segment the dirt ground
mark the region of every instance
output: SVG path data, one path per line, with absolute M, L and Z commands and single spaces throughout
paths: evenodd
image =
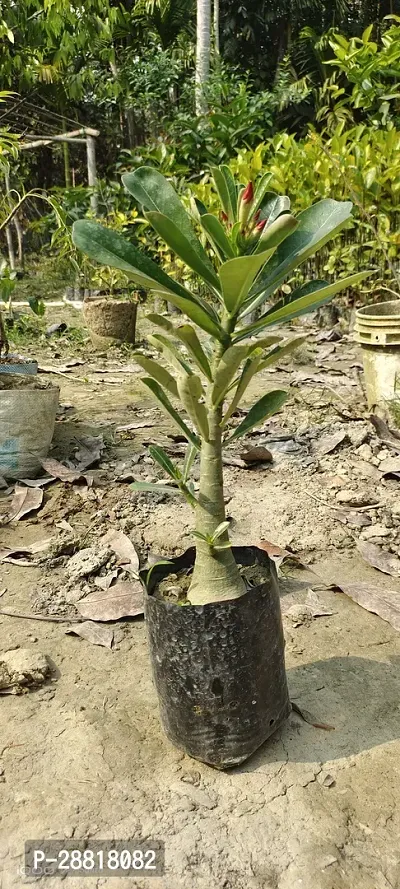
M 379 439 L 366 411 L 358 350 L 346 335 L 333 342 L 308 322 L 308 343 L 291 363 L 264 374 L 249 395 L 291 383 L 290 405 L 247 439 L 246 446 L 265 444 L 274 457 L 273 463 L 250 468 L 226 465 L 226 490 L 234 543 L 252 544 L 267 540 L 294 553 L 308 568 L 294 568 L 290 561 L 281 565 L 287 668 L 292 701 L 335 730 L 315 728 L 293 713 L 285 726 L 242 767 L 223 774 L 191 759 L 172 747 L 161 729 L 149 662 L 143 618 L 116 621 L 112 649 L 66 633 L 78 599 L 95 589 L 96 572 L 74 585 L 68 574 L 68 545 L 35 564 L 0 562 L 0 610 L 65 618 L 62 623 L 0 615 L 1 652 L 19 648 L 46 654 L 52 667 L 49 681 L 27 693 L 0 696 L 0 889 L 21 887 L 24 841 L 33 838 L 156 839 L 165 841 L 166 870 L 163 878 L 92 878 L 88 886 L 128 889 L 211 889 L 395 889 L 400 886 L 400 812 L 398 804 L 400 748 L 400 635 L 392 626 L 336 589 L 340 584 L 365 582 L 377 591 L 400 591 L 400 574 L 395 567 L 400 540 L 400 478 L 384 475 L 385 461 L 397 454 Z M 106 446 L 89 479 L 46 486 L 41 509 L 0 528 L 1 547 L 18 550 L 51 536 L 64 543 L 72 539 L 75 549 L 96 545 L 109 529 L 122 529 L 142 553 L 176 553 L 192 544 L 190 508 L 160 496 L 132 493 L 129 481 L 160 477 L 145 450 L 145 443 L 157 439 L 178 456 L 180 445 L 171 439 L 172 427 L 140 390 L 133 349 L 112 350 L 106 355 L 95 354 L 88 345 L 55 335 L 34 345 L 43 367 L 64 368 L 64 372 L 46 376 L 61 388 L 61 406 L 52 455 L 66 461 L 83 435 L 102 436 Z M 365 556 L 374 546 L 393 559 L 392 576 L 371 566 L 359 551 L 360 541 Z M 318 598 L 320 617 L 303 607 L 311 587 Z M 7 512 L 13 492 L 2 489 L 0 513 Z M 37 882 L 48 889 L 61 886 L 60 878 L 48 877 Z M 101 577 L 116 566 L 112 559 L 96 573 Z M 237 446 L 226 454 L 237 459 L 244 448 Z M 84 361 L 65 371 L 67 360 Z M 135 422 L 142 428 L 116 431 Z M 70 324 L 72 309 L 62 313 Z

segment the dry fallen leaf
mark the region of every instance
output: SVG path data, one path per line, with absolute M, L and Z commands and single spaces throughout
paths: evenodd
M 114 637 L 114 632 L 111 627 L 99 625 L 94 622 L 89 620 L 69 627 L 65 632 L 67 634 L 71 634 L 79 636 L 85 639 L 95 645 L 111 648 Z
M 298 714 L 304 721 L 316 728 L 323 729 L 321 730 L 331 731 L 335 730 L 335 727 L 331 725 L 317 721 L 316 717 L 313 716 L 307 709 L 301 708 L 295 702 L 291 701 L 291 705 L 294 712 Z
M 103 537 L 102 544 L 111 548 L 118 557 L 120 561 L 120 566 L 137 577 L 139 570 L 139 557 L 134 545 L 130 539 L 120 530 L 112 529 Z
M 43 491 L 38 488 L 32 488 L 16 485 L 15 490 L 9 511 L 0 520 L 0 524 L 6 524 L 12 521 L 17 521 L 30 513 L 39 509 L 43 501 Z
M 365 541 L 359 540 L 357 544 L 357 548 L 364 559 L 377 570 L 395 577 L 400 577 L 400 560 L 396 555 L 389 553 L 372 543 Z
M 140 582 L 121 582 L 116 584 L 105 591 L 100 590 L 90 594 L 84 599 L 78 603 L 76 607 L 82 616 L 90 620 L 99 621 L 114 621 L 124 617 L 134 617 L 144 613 L 143 590 Z
M 263 540 L 257 543 L 257 547 L 267 553 L 268 556 L 274 561 L 277 568 L 278 569 L 284 561 L 291 560 L 299 564 L 300 564 L 300 561 L 296 555 L 266 540 Z
M 379 470 L 383 475 L 383 477 L 391 476 L 400 477 L 400 454 L 395 457 L 390 457 L 382 461 L 379 466 Z
M 119 433 L 128 432 L 143 428 L 154 427 L 158 425 L 155 421 L 140 421 L 142 422 L 137 422 L 129 424 L 116 427 L 116 432 Z M 183 441 L 187 440 L 183 437 L 182 437 Z
M 376 431 L 378 436 L 384 443 L 389 445 L 400 452 L 400 434 L 396 430 L 392 430 L 383 419 L 374 414 L 370 416 L 370 420 Z
M 273 463 L 273 458 L 272 453 L 266 448 L 262 446 L 251 448 L 244 452 L 240 456 L 241 458 L 246 464 L 255 465 L 263 463 Z
M 347 433 L 342 430 L 333 433 L 321 436 L 319 440 L 316 445 L 316 449 L 317 453 L 321 456 L 326 455 L 334 451 L 338 446 L 344 442 L 347 437 Z
M 96 586 L 100 589 L 104 590 L 108 590 L 112 584 L 114 580 L 116 580 L 119 574 L 120 569 L 115 569 L 117 570 L 112 571 L 106 575 L 94 578 L 94 582 Z
M 81 479 L 86 479 L 78 469 L 70 469 L 60 462 L 52 458 L 49 458 L 41 461 L 41 466 L 55 478 L 67 483 L 72 483 Z
M 99 461 L 102 453 L 105 448 L 104 440 L 102 435 L 97 436 L 86 436 L 80 439 L 78 443 L 78 448 L 75 454 L 75 459 L 77 462 L 77 470 L 84 470 L 88 468 Z
M 16 548 L 6 547 L 0 549 L 0 562 L 6 562 L 24 567 L 29 567 L 35 564 L 35 560 L 32 558 L 24 558 L 27 556 L 32 557 L 49 549 L 54 539 L 52 536 L 43 540 L 25 547 Z
M 376 614 L 384 620 L 391 624 L 393 628 L 400 631 L 400 592 L 392 590 L 383 590 L 378 588 L 377 585 L 363 582 L 357 583 L 345 583 L 341 582 L 337 584 L 338 588 L 364 609 L 368 611 Z

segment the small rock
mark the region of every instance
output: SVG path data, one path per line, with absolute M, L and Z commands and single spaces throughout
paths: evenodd
M 371 526 L 362 530 L 360 536 L 365 540 L 369 540 L 372 538 L 380 538 L 390 536 L 391 531 L 382 524 L 372 524 Z
M 353 429 L 351 425 L 348 431 L 348 435 L 352 444 L 356 448 L 360 448 L 360 446 L 370 447 L 363 444 L 368 441 L 370 433 L 368 426 L 363 424 L 356 424 Z M 372 450 L 371 455 L 372 457 Z
M 371 448 L 370 445 L 366 444 L 362 444 L 357 450 L 357 454 L 359 455 L 362 460 L 369 461 L 373 457 L 373 453 Z
M 329 867 L 335 863 L 337 863 L 338 859 L 333 855 L 327 855 L 321 860 L 320 865 L 321 869 L 325 869 L 325 868 Z
M 355 507 L 359 507 L 370 504 L 372 502 L 370 497 L 364 493 L 359 492 L 346 489 L 337 492 L 335 496 L 337 501 L 340 503 L 347 504 Z
M 108 560 L 112 554 L 109 547 L 99 546 L 92 546 L 81 550 L 70 558 L 66 568 L 66 572 L 70 580 L 74 582 L 99 570 Z
M 38 637 L 37 637 L 33 635 L 29 634 L 28 636 L 28 640 L 32 643 L 34 643 L 38 642 Z
M 216 800 L 214 799 L 201 788 L 182 782 L 176 782 L 171 785 L 171 790 L 175 793 L 189 797 L 196 806 L 212 809 L 216 807 Z
M 47 657 L 40 652 L 20 648 L 0 654 L 0 693 L 13 694 L 23 694 L 29 686 L 34 687 L 42 685 L 50 673 L 50 666 Z
M 185 773 L 181 776 L 180 780 L 185 783 L 194 785 L 199 786 L 201 779 L 200 771 L 189 772 Z
M 320 785 L 324 787 L 329 788 L 335 785 L 335 781 L 334 777 L 330 774 L 325 772 L 321 772 L 318 776 L 317 780 Z
M 393 456 L 391 450 L 390 452 L 387 448 L 384 448 L 380 449 L 376 455 L 376 456 L 380 463 L 389 458 Z

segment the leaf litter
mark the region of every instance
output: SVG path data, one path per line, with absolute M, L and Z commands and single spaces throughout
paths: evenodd
M 125 617 L 136 617 L 144 614 L 144 603 L 143 590 L 140 582 L 122 581 L 112 586 L 107 590 L 99 590 L 90 594 L 77 603 L 76 607 L 80 614 L 85 618 L 96 621 L 116 621 Z

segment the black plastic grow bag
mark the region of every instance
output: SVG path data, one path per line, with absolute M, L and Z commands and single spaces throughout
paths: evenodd
M 218 768 L 228 768 L 242 763 L 277 730 L 290 713 L 290 708 L 284 661 L 284 644 L 276 566 L 263 551 L 254 547 L 232 548 L 236 561 L 242 565 L 253 565 L 256 561 L 265 567 L 266 583 L 252 588 L 239 599 L 201 606 L 178 606 L 152 596 L 157 583 L 171 573 L 179 573 L 193 566 L 195 554 L 194 547 L 168 564 L 156 566 L 151 573 L 145 603 L 153 673 L 159 700 L 162 723 L 169 739 L 191 756 Z

